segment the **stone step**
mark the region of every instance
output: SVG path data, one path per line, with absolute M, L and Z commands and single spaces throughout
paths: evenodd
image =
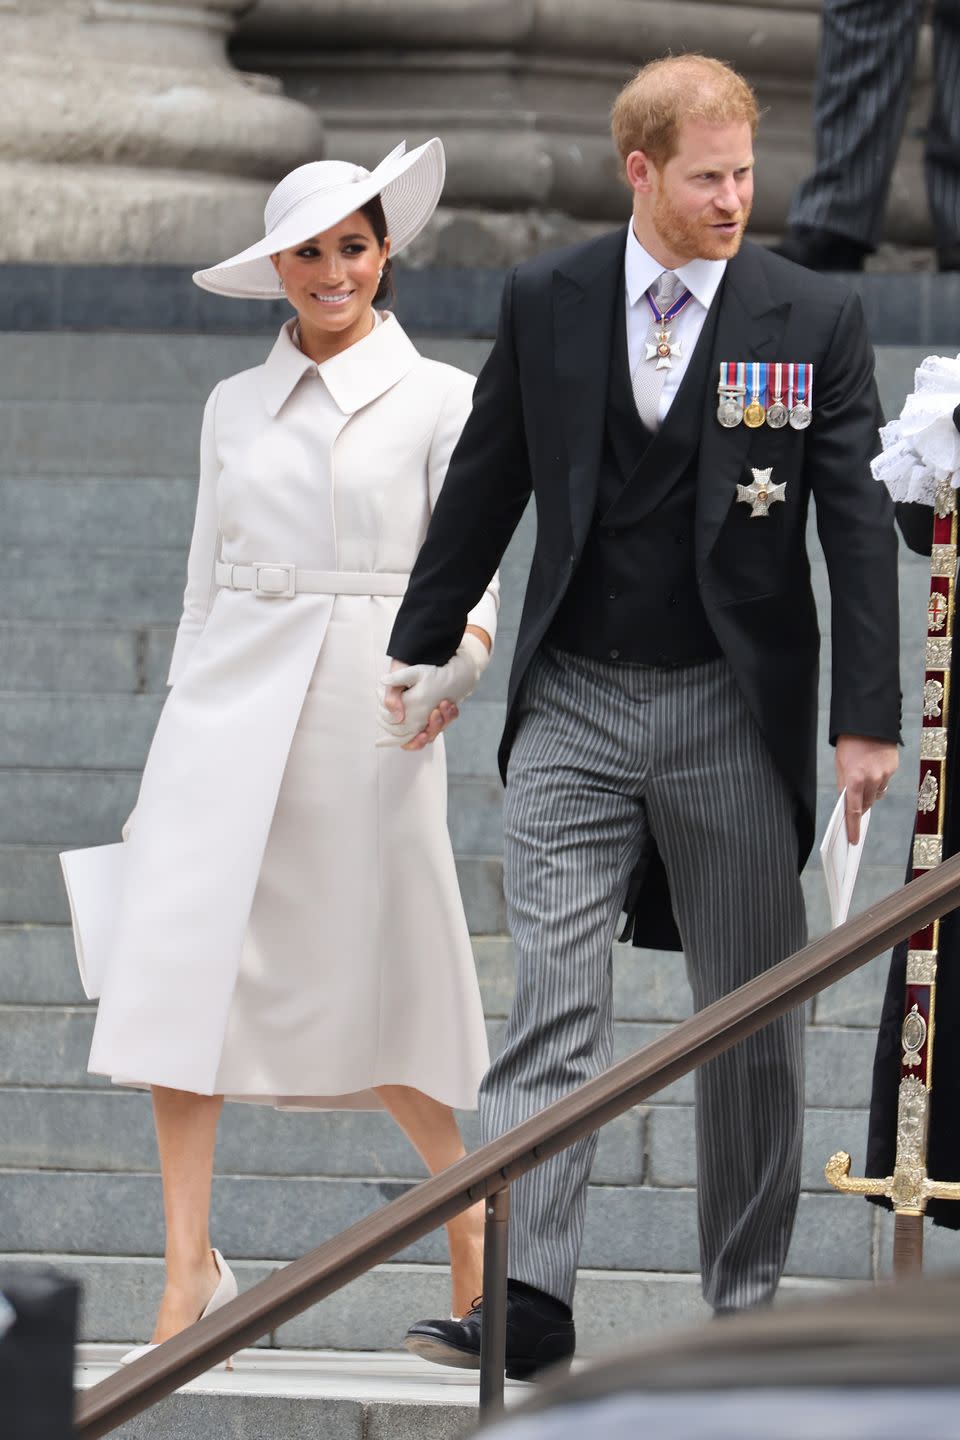
M 90 770 L 99 771 L 141 771 L 163 704 L 162 694 L 4 693 L 0 693 L 0 766 L 4 769 L 69 771 Z
M 424 1166 L 398 1127 L 383 1112 L 277 1112 L 260 1105 L 227 1105 L 219 1129 L 216 1167 L 218 1174 L 417 1179 L 427 1175 Z M 158 1164 L 150 1099 L 148 1094 L 119 1090 L 0 1088 L 0 1168 L 155 1174 Z M 596 1184 L 689 1187 L 696 1185 L 694 1111 L 691 1105 L 655 1103 L 634 1109 L 602 1128 L 591 1178 Z M 846 1149 L 861 1168 L 865 1157 L 867 1116 L 864 1110 L 810 1107 L 805 1114 L 803 1185 L 805 1191 L 828 1191 L 823 1165 L 836 1149 Z M 481 1142 L 476 1112 L 458 1115 L 466 1147 L 474 1151 Z
M 171 1436 L 217 1435 L 218 1440 L 248 1440 L 252 1437 L 336 1436 L 338 1440 L 452 1440 L 474 1434 L 478 1418 L 478 1387 L 476 1373 L 440 1368 L 402 1353 L 296 1352 L 258 1349 L 239 1352 L 233 1373 L 213 1370 L 116 1429 L 117 1440 L 170 1440 Z M 103 1380 L 116 1371 L 124 1346 L 84 1346 L 77 1355 L 76 1384 L 78 1391 Z M 529 1394 L 529 1384 L 507 1382 L 506 1404 L 511 1408 Z
M 185 576 L 184 557 L 180 550 L 159 549 L 146 561 L 141 553 L 129 549 L 87 551 L 81 559 L 65 549 L 12 546 L 5 550 L 3 567 L 0 573 L 0 610 L 7 618 L 24 620 L 120 621 L 127 625 L 175 624 L 180 618 Z
M 59 617 L 45 620 L 0 620 L 0 673 L 6 693 L 66 692 L 84 696 L 120 693 L 165 693 L 176 625 L 145 622 L 135 628 L 118 622 L 92 620 L 84 624 L 66 623 Z M 483 680 L 483 700 L 505 702 L 516 633 L 506 622 L 501 624 L 495 655 Z M 489 755 L 489 771 L 493 773 L 498 732 Z
M 396 1347 L 410 1323 L 417 1319 L 446 1314 L 449 1308 L 449 1279 L 446 1265 L 395 1262 L 377 1267 L 281 1327 L 260 1344 L 297 1349 L 333 1348 L 375 1351 Z M 622 1347 L 632 1338 L 661 1332 L 666 1327 L 698 1323 L 710 1314 L 700 1295 L 699 1274 L 580 1268 L 575 1301 L 579 1354 L 587 1356 Z M 79 1338 L 86 1342 L 135 1343 L 149 1336 L 163 1285 L 163 1260 L 146 1256 L 80 1255 L 59 1252 L 41 1257 L 83 1287 Z M 933 1272 L 957 1267 L 957 1233 L 927 1224 L 924 1266 Z M 777 1302 L 824 1294 L 848 1282 L 786 1276 L 778 1292 Z M 890 1274 L 888 1232 L 893 1235 L 889 1216 L 852 1197 L 838 1197 L 854 1208 L 870 1209 L 879 1240 L 878 1270 Z M 229 1259 L 243 1291 L 272 1274 L 278 1267 L 276 1261 Z M 0 1265 L 34 1266 L 40 1258 L 37 1254 L 0 1253 Z
M 0 925 L 0 1005 L 79 1005 L 85 1003 L 75 963 L 72 934 L 68 926 Z M 681 1020 L 691 1013 L 691 1000 L 682 954 L 615 945 L 613 967 L 614 1016 L 618 1020 L 666 1022 Z M 811 1004 L 817 1024 L 876 1027 L 889 962 L 884 954 L 820 994 Z M 486 1016 L 496 1019 L 508 1015 L 514 988 L 514 960 L 512 946 L 508 936 L 474 936 L 473 946 Z
M 131 760 L 131 769 L 0 768 L 0 844 L 53 845 L 64 848 L 105 843 L 118 839 L 121 825 L 135 805 L 139 787 L 138 747 L 147 743 L 155 710 L 148 701 L 139 710 L 135 729 L 117 744 L 116 761 Z M 503 790 L 498 778 L 459 777 L 454 771 L 448 783 L 448 823 L 455 853 L 501 855 L 503 846 Z M 866 861 L 878 865 L 905 865 L 916 807 L 915 790 L 904 777 L 903 787 L 887 795 L 876 812 L 865 850 Z M 822 785 L 818 792 L 817 835 L 822 834 L 836 802 L 835 786 Z M 100 728 L 100 755 L 104 756 L 112 741 Z M 18 723 L 15 715 L 0 724 L 0 730 Z M 96 726 L 89 743 L 97 744 Z M 816 849 L 811 864 L 820 865 Z
M 449 1312 L 449 1283 L 447 1266 L 400 1262 L 377 1267 L 275 1331 L 264 1343 L 295 1349 L 316 1348 L 379 1350 L 397 1347 L 407 1327 L 415 1320 Z M 579 1271 L 576 1301 L 579 1352 L 589 1355 L 666 1326 L 695 1323 L 710 1314 L 701 1298 L 698 1275 L 592 1270 L 584 1267 Z M 58 1252 L 43 1257 L 61 1273 L 84 1286 L 79 1339 L 88 1342 L 133 1342 L 150 1334 L 163 1283 L 163 1260 L 141 1256 L 79 1255 Z M 228 1258 L 244 1291 L 279 1269 L 275 1262 Z M 826 1293 L 831 1284 L 822 1280 L 790 1277 L 784 1281 L 779 1297 Z M 0 1254 L 2 1265 L 36 1265 L 37 1255 Z
M 77 557 L 101 550 L 108 536 L 110 548 L 124 546 L 140 552 L 141 563 L 150 565 L 155 551 L 166 548 L 177 551 L 182 572 L 193 526 L 197 489 L 196 479 L 127 475 L 104 478 L 89 475 L 58 477 L 0 474 L 0 506 L 5 544 L 30 550 L 68 550 Z
M 644 1173 L 644 1184 L 669 1188 L 694 1186 L 696 1182 L 694 1107 L 684 1105 L 652 1104 L 646 1107 L 646 1133 L 648 1149 L 648 1164 Z M 801 1184 L 804 1191 L 831 1192 L 824 1174 L 824 1166 L 832 1154 L 841 1149 L 852 1155 L 854 1173 L 864 1173 L 868 1111 L 822 1107 L 808 1107 L 805 1113 L 802 1178 Z
M 19 1087 L 74 1088 L 100 1087 L 108 1083 L 101 1077 L 89 1075 L 86 1069 L 94 1021 L 93 1007 L 0 1005 L 0 1084 Z M 815 1025 L 806 1027 L 806 1100 L 808 1105 L 860 1108 L 868 1103 L 874 1040 L 871 1030 Z M 670 1030 L 668 1025 L 647 1022 L 617 1021 L 614 1025 L 614 1062 L 627 1057 Z M 693 1079 L 688 1074 L 662 1090 L 657 1098 L 668 1103 L 689 1103 L 693 1097 Z M 499 1052 L 505 1021 L 487 1020 L 487 1032 L 492 1053 Z
M 110 403 L 119 407 L 148 395 L 154 403 L 197 405 L 222 378 L 263 363 L 274 340 L 268 335 L 174 334 L 159 331 L 148 333 L 3 332 L 0 347 L 0 395 L 4 402 L 35 402 L 39 392 L 61 401 Z M 490 348 L 490 341 L 421 336 L 414 340 L 420 353 L 477 373 Z
M 23 688 L 0 690 L 0 769 L 22 768 L 30 770 L 63 769 L 125 770 L 142 768 L 164 700 L 164 693 L 83 693 L 64 688 L 48 692 Z M 494 785 L 498 797 L 502 789 L 496 759 L 505 716 L 504 702 L 491 698 L 472 697 L 463 707 L 459 720 L 444 734 L 449 774 Z M 919 724 L 907 722 L 899 769 L 891 784 L 891 794 L 913 795 L 919 759 Z M 822 789 L 829 790 L 833 785 L 834 751 L 827 738 L 827 714 L 821 716 L 818 766 Z M 136 667 L 135 642 L 129 658 Z
M 5 615 L 39 620 L 120 618 L 154 623 L 179 619 L 196 495 L 196 482 L 168 479 L 5 479 L 0 470 L 0 514 L 10 571 L 5 591 Z M 504 622 L 515 626 L 531 557 L 527 543 L 512 543 L 500 565 L 500 579 L 505 600 Z M 133 598 L 136 610 L 111 609 L 111 603 Z M 6 514 L 16 518 L 7 525 Z
M 141 770 L 164 702 L 163 694 L 71 693 L 12 692 L 0 690 L 0 770 Z M 504 706 L 498 701 L 471 700 L 445 738 L 449 773 L 494 784 L 498 796 L 502 788 L 496 769 L 496 756 L 504 715 Z
M 136 802 L 139 786 L 139 767 L 134 763 L 130 769 L 0 769 L 0 844 L 55 845 L 62 848 L 109 843 L 119 838 L 120 828 Z M 449 823 L 455 850 L 461 853 L 498 854 L 502 849 L 502 788 L 498 780 L 462 780 L 452 776 L 448 786 Z M 132 750 L 143 737 L 142 729 L 150 729 L 151 711 L 147 704 L 140 736 L 132 735 L 125 750 L 118 746 L 118 760 L 127 757 L 136 762 Z M 903 844 L 896 853 L 906 853 Z
M 172 335 L 159 332 L 155 334 L 73 333 L 46 334 L 23 332 L 4 332 L 0 355 L 0 394 L 6 402 L 34 402 L 40 390 L 61 401 L 129 403 L 150 395 L 156 404 L 197 404 L 222 377 L 261 363 L 270 344 L 263 336 Z
M 69 921 L 69 911 L 58 858 L 59 849 L 67 846 L 0 845 L 0 923 L 64 924 Z M 457 857 L 457 876 L 471 934 L 494 935 L 506 933 L 506 916 L 502 885 L 502 861 L 496 856 L 466 855 Z
M 453 770 L 448 791 L 448 824 L 455 851 L 459 853 L 482 853 L 500 855 L 503 849 L 503 790 L 498 780 L 477 777 L 463 778 Z M 900 866 L 905 873 L 916 812 L 916 767 L 908 754 L 903 761 L 904 776 L 890 790 L 874 813 L 864 851 L 864 862 L 884 866 Z M 820 870 L 819 842 L 837 802 L 836 785 L 832 782 L 817 787 L 816 842 L 808 864 L 812 870 Z M 3 777 L 0 771 L 0 798 L 3 793 Z M 37 833 L 36 839 L 46 838 Z
M 0 845 L 0 923 L 67 924 L 69 911 L 62 881 L 57 845 Z M 506 933 L 507 923 L 502 881 L 502 858 L 494 855 L 457 855 L 458 880 L 471 935 L 494 935 Z M 903 886 L 905 864 L 879 865 L 865 863 L 861 868 L 850 914 L 855 914 Z M 829 908 L 821 874 L 818 868 L 807 868 L 802 877 L 810 936 L 821 934 L 830 926 Z
M 159 1175 L 3 1170 L 0 1175 L 4 1203 L 0 1242 L 8 1251 L 41 1254 L 50 1251 L 110 1255 L 160 1255 L 163 1245 L 162 1202 Z M 403 1194 L 410 1186 L 402 1180 L 218 1175 L 214 1183 L 211 1223 L 216 1242 L 228 1258 L 278 1260 L 301 1254 Z M 694 1189 L 594 1185 L 590 1186 L 581 1263 L 595 1269 L 695 1272 L 698 1267 L 696 1196 Z M 876 1208 L 839 1194 L 802 1193 L 786 1271 L 795 1276 L 866 1279 L 872 1276 L 872 1244 L 877 1216 Z M 442 1236 L 436 1232 L 405 1249 L 396 1259 L 440 1264 L 446 1258 Z
M 120 402 L 100 397 L 83 401 L 50 399 L 0 400 L 0 474 L 74 477 L 85 475 L 101 478 L 130 476 L 132 459 L 147 457 L 151 477 L 196 477 L 204 394 L 199 394 L 184 403 L 144 400 L 143 391 Z
M 65 926 L 0 926 L 0 1005 L 81 1005 L 85 1003 L 77 972 L 71 930 Z M 686 1017 L 692 1008 L 682 955 L 678 953 L 643 950 L 627 945 L 614 946 L 614 1015 L 621 1020 L 671 1021 Z M 474 936 L 473 946 L 486 1016 L 500 1019 L 508 1013 L 514 989 L 514 964 L 512 944 L 506 936 Z
M 0 623 L 0 673 L 6 693 L 69 693 L 84 694 L 165 693 L 175 626 L 146 621 L 136 626 L 117 621 L 66 622 L 59 615 L 51 619 L 3 619 Z M 483 736 L 475 731 L 470 741 L 456 739 L 465 721 L 487 704 L 505 704 L 507 685 L 517 632 L 509 614 L 502 609 L 496 650 L 477 695 L 464 707 L 461 719 L 450 731 L 447 744 L 471 755 L 476 751 L 482 775 L 494 772 L 500 722 L 486 718 Z M 901 654 L 901 688 L 904 699 L 904 735 L 915 744 L 923 685 L 923 650 L 918 643 Z M 820 735 L 828 732 L 830 689 L 829 649 L 825 649 L 820 667 Z
M 137 629 L 121 622 L 76 624 L 57 619 L 46 621 L 6 619 L 0 622 L 0 673 L 6 693 L 97 695 L 164 692 L 175 631 L 173 626 L 144 626 Z
M 117 480 L 61 485 L 65 498 L 46 496 L 52 481 L 27 486 L 37 492 L 29 505 L 1 507 L 20 517 L 10 531 L 0 585 L 5 620 L 115 622 L 144 625 L 175 624 L 179 619 L 186 572 L 186 547 L 190 536 L 192 500 L 187 485 L 170 489 L 171 482 L 132 480 L 126 488 Z M 901 575 L 901 643 L 907 665 L 921 655 L 927 578 L 919 567 L 904 563 Z M 525 535 L 513 540 L 500 566 L 504 629 L 515 631 L 530 564 L 530 539 Z M 825 567 L 816 561 L 812 570 L 821 634 L 829 641 L 832 624 Z M 71 537 L 75 528 L 80 537 L 79 552 Z M 59 516 L 51 528 L 46 517 L 51 513 Z M 42 545 L 30 536 L 46 537 Z
M 422 1179 L 428 1172 L 398 1126 L 383 1112 L 281 1112 L 259 1105 L 226 1105 L 219 1131 L 216 1167 L 219 1173 L 301 1176 Z M 47 1090 L 0 1087 L 0 1168 L 156 1173 L 158 1162 L 149 1094 L 131 1091 Z M 601 1133 L 593 1175 L 597 1184 L 640 1184 L 643 1180 L 647 1148 L 646 1111 L 639 1107 L 609 1123 Z M 480 1133 L 475 1111 L 458 1116 L 465 1143 L 471 1151 L 480 1145 Z
M 448 1266 L 397 1262 L 377 1267 L 275 1331 L 264 1343 L 295 1349 L 320 1348 L 379 1350 L 395 1347 L 413 1320 L 449 1313 Z M 700 1295 L 699 1278 L 697 1274 L 592 1270 L 583 1266 L 579 1271 L 575 1302 L 579 1354 L 591 1355 L 667 1326 L 696 1323 L 710 1314 Z M 60 1253 L 48 1257 L 59 1272 L 82 1283 L 81 1340 L 128 1342 L 149 1335 L 163 1283 L 163 1261 L 149 1257 L 81 1256 Z M 787 1277 L 777 1299 L 823 1294 L 837 1285 L 821 1279 Z M 230 1259 L 243 1291 L 278 1269 L 276 1263 Z M 0 1263 L 35 1264 L 36 1256 L 0 1255 Z
M 55 845 L 61 848 L 106 843 L 119 839 L 121 825 L 135 804 L 139 787 L 139 776 L 135 771 L 29 770 L 0 770 L 0 844 Z
M 0 349 L 0 394 L 6 401 L 35 401 L 39 392 L 68 401 L 97 401 L 105 398 L 118 405 L 148 394 L 156 402 L 192 402 L 205 395 L 223 377 L 263 363 L 273 342 L 273 333 L 245 334 L 95 331 L 75 332 L 3 331 Z M 886 416 L 898 413 L 905 394 L 913 387 L 915 370 L 930 347 L 878 343 L 875 347 L 877 383 Z M 415 334 L 415 343 L 420 353 L 477 373 L 490 350 L 490 339 L 468 339 Z

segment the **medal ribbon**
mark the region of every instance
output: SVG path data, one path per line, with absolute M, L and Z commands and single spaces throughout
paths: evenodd
M 798 363 L 795 368 L 796 370 L 796 398 L 797 404 L 810 406 L 807 396 L 808 371 L 811 367 L 805 363 Z
M 742 396 L 746 391 L 746 362 L 720 362 L 718 393 L 737 392 Z
M 783 368 L 782 363 L 778 362 L 773 366 L 773 379 L 772 386 L 773 390 L 772 401 L 778 401 L 782 403 L 783 395 L 783 379 L 782 372 Z M 768 394 L 768 400 L 772 399 Z
M 766 362 L 752 362 L 751 369 L 752 376 L 751 391 L 751 400 L 759 403 L 766 399 L 767 376 L 768 367 Z
M 663 325 L 677 317 L 693 297 L 692 292 L 685 288 L 666 312 L 661 313 L 649 291 L 645 292 L 645 297 L 654 319 L 659 325 Z

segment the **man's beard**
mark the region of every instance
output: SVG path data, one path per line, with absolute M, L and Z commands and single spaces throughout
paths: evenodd
M 737 223 L 740 227 L 734 235 L 721 235 L 703 216 L 691 217 L 677 210 L 661 189 L 655 199 L 652 218 L 657 233 L 674 253 L 690 258 L 701 258 L 715 260 L 732 258 L 739 250 L 750 211 L 749 207 L 743 208 L 734 216 L 728 218 L 727 223 Z M 725 223 L 719 217 L 715 217 L 715 223 Z

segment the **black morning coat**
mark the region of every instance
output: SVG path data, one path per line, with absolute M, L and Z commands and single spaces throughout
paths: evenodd
M 960 1180 L 960 1044 L 960 912 L 954 910 L 941 922 L 936 990 L 931 1106 L 928 1136 L 927 1170 L 932 1180 Z M 902 1053 L 900 1034 L 903 1020 L 908 941 L 893 950 L 876 1046 L 865 1172 L 869 1176 L 887 1176 L 893 1174 L 896 1151 L 896 1117 Z M 943 858 L 960 853 L 960 707 L 952 690 L 948 727 Z M 933 511 L 928 506 L 899 504 L 896 514 L 908 546 L 919 554 L 931 554 Z M 960 1229 L 960 1202 L 933 1199 L 926 1210 L 936 1224 Z M 955 625 L 952 652 L 952 675 L 960 675 L 960 626 Z M 912 853 L 908 862 L 907 879 L 912 877 Z M 881 1198 L 878 1202 L 889 1208 L 889 1202 Z
M 711 361 L 699 395 L 682 386 L 671 407 L 668 463 L 680 474 L 699 448 L 694 528 L 697 582 L 708 619 L 772 754 L 795 796 L 800 864 L 810 851 L 815 823 L 819 634 L 805 541 L 808 500 L 813 493 L 832 592 L 833 678 L 829 733 L 899 739 L 897 545 L 890 497 L 869 473 L 881 415 L 860 301 L 837 280 L 807 271 L 748 242 L 728 265 L 717 295 Z M 473 409 L 454 454 L 391 637 L 388 653 L 407 662 L 444 663 L 458 646 L 468 611 L 488 584 L 533 491 L 537 517 L 537 536 L 510 679 L 506 722 L 498 758 L 505 778 L 523 678 L 557 611 L 594 520 L 614 324 L 626 325 L 615 304 L 628 233 L 623 229 L 515 268 L 506 280 L 497 337 L 476 384 Z M 813 421 L 809 429 L 723 428 L 716 417 L 720 361 L 810 362 L 814 365 Z M 679 949 L 664 868 L 656 852 L 630 885 L 628 905 L 635 944 Z M 773 468 L 772 483 L 786 483 L 785 500 L 759 519 L 737 497 L 737 484 L 751 482 L 751 467 Z

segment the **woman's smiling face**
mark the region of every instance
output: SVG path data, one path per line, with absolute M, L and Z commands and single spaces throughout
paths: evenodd
M 332 228 L 274 256 L 273 263 L 282 282 L 286 297 L 299 315 L 302 336 L 308 345 L 314 335 L 321 345 L 337 340 L 349 344 L 369 332 L 371 308 L 379 286 L 380 272 L 389 254 L 389 237 L 380 245 L 368 219 L 361 211 L 356 211 Z

